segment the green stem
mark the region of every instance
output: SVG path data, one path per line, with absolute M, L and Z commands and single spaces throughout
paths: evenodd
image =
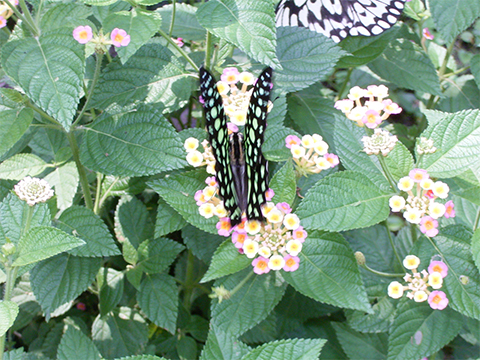
M 361 266 L 368 271 L 377 275 L 385 277 L 402 277 L 406 274 L 402 273 L 404 274 L 397 273 L 397 274 L 381 272 L 373 269 L 372 269 L 365 264 Z
M 32 29 L 33 34 L 37 37 L 40 35 L 40 31 L 37 26 L 27 7 L 25 0 L 19 0 L 19 4 L 24 14 L 24 18 L 28 21 L 27 22 Z
M 158 29 L 158 31 L 169 43 L 173 45 L 176 50 L 190 63 L 195 70 L 196 71 L 198 72 L 199 70 L 198 66 L 195 63 L 182 48 L 179 47 L 172 38 L 161 29 Z
M 350 79 L 351 75 L 353 71 L 353 68 L 349 68 L 347 74 L 347 75 L 342 85 L 342 86 L 338 92 L 337 96 L 335 100 L 341 99 L 343 97 L 343 93 L 345 90 Z
M 75 120 L 72 125 L 72 129 L 75 128 L 78 123 L 81 119 L 87 108 L 93 94 L 94 89 L 99 78 L 103 57 L 103 53 L 97 53 L 96 60 L 97 58 L 95 70 L 91 85 L 88 93 L 86 99 L 85 103 L 81 111 Z
M 172 3 L 173 6 L 172 11 L 172 15 L 171 22 L 169 30 L 169 37 L 173 37 L 172 36 L 174 26 L 176 11 L 176 0 L 173 0 Z
M 103 174 L 99 173 L 97 173 L 97 183 L 95 200 L 94 209 L 93 208 L 94 213 L 98 215 L 99 210 L 100 208 L 99 203 L 100 205 L 100 200 L 101 190 L 103 179 Z
M 252 270 L 242 281 L 235 286 L 235 288 L 230 291 L 230 298 L 240 289 L 241 289 L 246 282 L 254 275 L 254 272 Z
M 185 287 L 183 303 L 185 308 L 188 310 L 190 309 L 192 292 L 195 284 L 194 283 L 194 256 L 191 250 L 189 248 L 188 253 L 186 275 L 186 276 L 184 284 Z
M 63 129 L 63 127 L 56 119 L 49 115 L 44 111 L 38 107 L 29 100 L 24 103 L 25 106 L 30 108 L 32 109 L 41 115 L 41 116 L 57 126 L 58 129 Z
M 477 213 L 477 215 L 475 221 L 473 225 L 473 231 L 476 231 L 478 229 L 480 221 L 480 209 Z
M 405 270 L 401 259 L 394 244 L 393 237 L 392 239 L 391 233 L 388 227 L 388 225 L 386 219 L 383 223 L 383 224 L 385 227 L 388 235 L 389 241 L 394 252 L 396 258 L 401 267 L 401 268 Z
M 100 209 L 105 201 L 114 185 L 121 179 L 117 178 L 116 178 L 105 192 L 102 196 L 99 202 L 98 209 Z
M 212 36 L 210 32 L 208 31 L 207 31 L 206 35 L 206 39 L 205 58 L 205 68 L 210 69 L 211 65 L 212 49 L 213 49 L 212 44 Z
M 33 18 L 31 24 L 25 15 L 24 17 L 21 12 L 17 9 L 15 5 L 14 5 L 8 0 L 3 1 L 8 5 L 17 17 L 20 20 L 30 27 L 33 34 L 37 36 L 38 36 L 38 34 Z M 24 0 L 20 1 L 20 5 L 22 8 L 22 10 L 30 15 L 30 13 L 22 7 L 22 3 L 26 6 Z
M 380 164 L 385 175 L 385 176 L 389 182 L 392 189 L 396 189 L 396 187 L 393 177 L 388 168 L 386 165 L 383 155 L 379 154 L 380 155 L 377 155 Z
M 449 46 L 445 55 L 445 57 L 441 66 L 439 70 L 439 77 L 441 78 L 445 73 L 447 64 L 451 54 L 453 50 L 453 48 L 455 44 L 455 39 Z
M 72 152 L 75 163 L 80 177 L 80 181 L 85 200 L 85 204 L 87 208 L 93 210 L 93 203 L 86 172 L 85 168 L 82 164 L 80 160 L 80 156 L 78 144 L 75 137 L 73 131 L 70 131 L 67 135 Z

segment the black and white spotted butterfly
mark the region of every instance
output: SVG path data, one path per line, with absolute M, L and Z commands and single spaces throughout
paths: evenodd
M 278 5 L 276 12 L 276 26 L 292 26 L 307 27 L 311 30 L 321 33 L 336 42 L 339 42 L 348 36 L 371 36 L 378 35 L 391 27 L 396 23 L 400 16 L 404 7 L 405 0 L 282 0 Z
M 261 207 L 266 201 L 266 192 L 268 188 L 268 164 L 262 153 L 261 149 L 264 139 L 264 132 L 266 128 L 267 109 L 272 85 L 272 70 L 269 66 L 260 75 L 253 89 L 248 110 L 243 134 L 239 132 L 228 135 L 227 120 L 224 110 L 222 98 L 217 89 L 217 83 L 212 74 L 202 67 L 200 73 L 201 94 L 204 100 L 204 109 L 209 142 L 210 142 L 216 162 L 215 169 L 219 190 L 219 194 L 223 199 L 225 208 L 229 213 L 232 227 L 240 223 L 244 211 L 248 220 L 264 220 Z

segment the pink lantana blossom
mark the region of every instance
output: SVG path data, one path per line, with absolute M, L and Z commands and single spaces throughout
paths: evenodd
M 91 27 L 87 25 L 88 26 L 79 26 L 73 30 L 73 38 L 81 44 L 85 44 L 89 42 L 92 38 L 93 36 L 92 29 Z
M 227 128 L 230 132 L 235 133 L 239 131 L 239 130 L 238 126 L 231 122 L 228 122 L 227 124 Z
M 180 47 L 182 47 L 184 45 L 183 40 L 184 39 L 180 37 L 176 39 L 173 39 L 174 42 Z
M 275 194 L 274 190 L 270 188 L 266 191 L 266 199 L 267 201 L 271 201 Z
M 2 28 L 6 26 L 7 24 L 7 23 L 6 19 L 2 16 L 0 16 L 0 28 Z
M 431 308 L 433 309 L 442 310 L 446 308 L 449 302 L 449 301 L 444 292 L 436 290 L 431 292 L 428 298 L 428 302 Z
M 444 214 L 444 217 L 447 218 L 454 218 L 455 216 L 454 204 L 452 200 L 449 200 L 445 205 L 446 210 Z
M 438 225 L 438 221 L 429 216 L 426 216 L 421 219 L 420 225 L 420 229 L 422 233 L 429 237 L 433 237 L 437 235 L 438 233 L 438 228 L 437 230 Z
M 230 219 L 228 218 L 221 218 L 217 224 L 216 225 L 217 230 L 219 235 L 227 237 L 230 235 L 231 229 Z
M 286 141 L 286 147 L 289 149 L 291 149 L 292 145 L 299 145 L 301 142 L 300 138 L 299 138 L 295 135 L 288 135 L 286 138 L 285 143 Z
M 433 40 L 434 38 L 434 37 L 430 32 L 428 28 L 423 28 L 422 33 L 424 38 L 428 40 Z
M 297 240 L 303 243 L 305 240 L 308 234 L 307 233 L 302 226 L 299 226 L 297 229 L 293 230 L 293 239 Z
M 448 272 L 448 268 L 446 264 L 444 262 L 440 261 L 432 261 L 429 266 L 428 269 L 429 274 L 432 274 L 433 272 L 437 272 L 441 274 L 442 278 L 444 278 L 447 276 Z
M 284 214 L 288 214 L 292 212 L 292 210 L 289 204 L 285 202 L 281 202 L 283 203 L 279 203 L 275 206 L 280 210 L 282 210 Z
M 338 165 L 339 163 L 339 159 L 337 155 L 329 153 L 326 153 L 324 156 L 325 159 L 330 163 L 332 168 Z
M 402 108 L 397 104 L 392 102 L 392 100 L 388 99 L 384 100 L 383 99 L 382 103 L 384 106 L 384 112 L 388 114 L 399 114 L 402 110 Z
M 115 28 L 112 32 L 110 37 L 112 42 L 115 47 L 119 47 L 126 46 L 130 43 L 130 37 L 125 30 L 117 28 Z
M 409 173 L 409 176 L 414 182 L 419 183 L 423 180 L 429 178 L 429 176 L 426 170 L 415 168 L 416 169 L 412 169 Z
M 262 274 L 267 273 L 271 270 L 270 269 L 268 266 L 269 259 L 261 256 L 253 260 L 252 265 L 254 268 L 254 272 L 259 275 Z
M 221 81 L 222 81 L 228 84 L 236 84 L 239 80 L 239 76 L 240 74 L 237 68 L 233 67 L 229 67 L 224 69 L 222 74 L 221 77 Z
M 299 264 L 300 260 L 299 257 L 287 254 L 284 258 L 285 262 L 285 264 L 283 268 L 283 270 L 287 272 L 291 272 L 295 271 L 299 268 Z
M 244 243 L 247 238 L 247 234 L 245 233 L 241 233 L 237 231 L 235 231 L 232 235 L 232 241 L 237 249 L 242 249 Z
M 379 114 L 376 110 L 367 110 L 361 120 L 362 120 L 363 125 L 364 123 L 366 127 L 373 129 L 377 127 L 382 121 L 382 120 Z
M 207 201 L 205 198 L 204 193 L 203 195 L 203 190 L 197 190 L 194 196 L 195 201 L 196 199 L 196 205 L 199 206 L 203 204 Z

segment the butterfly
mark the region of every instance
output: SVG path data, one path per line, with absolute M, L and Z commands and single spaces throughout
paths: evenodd
M 277 5 L 276 16 L 276 26 L 291 26 L 308 27 L 310 30 L 318 32 L 330 38 L 337 43 L 349 36 L 371 36 L 378 35 L 393 26 L 399 18 L 404 7 L 405 0 L 283 0 Z
M 272 70 L 269 66 L 261 73 L 254 87 L 250 100 L 243 134 L 237 131 L 228 136 L 227 119 L 224 110 L 222 98 L 217 89 L 217 82 L 209 71 L 202 67 L 200 71 L 200 84 L 201 92 L 204 102 L 204 110 L 209 141 L 216 161 L 215 168 L 217 181 L 219 188 L 219 194 L 223 199 L 225 208 L 229 213 L 232 227 L 240 223 L 244 212 L 248 220 L 264 220 L 261 207 L 266 201 L 266 192 L 268 188 L 268 164 L 262 153 L 261 147 L 264 141 L 264 133 L 266 128 L 267 108 L 272 86 Z

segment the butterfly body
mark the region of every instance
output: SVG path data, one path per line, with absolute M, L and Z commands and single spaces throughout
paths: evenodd
M 263 220 L 261 207 L 266 201 L 266 192 L 268 188 L 268 164 L 262 153 L 261 149 L 264 139 L 264 132 L 266 128 L 266 123 L 268 102 L 271 90 L 272 68 L 267 68 L 261 73 L 253 89 L 247 113 L 244 134 L 236 133 L 228 135 L 227 120 L 223 106 L 222 98 L 217 89 L 215 79 L 203 66 L 200 70 L 200 81 L 201 93 L 204 100 L 204 109 L 209 141 L 211 145 L 216 162 L 215 168 L 219 191 L 219 195 L 223 198 L 225 209 L 229 212 L 232 227 L 241 222 L 242 214 L 246 213 L 247 220 Z

